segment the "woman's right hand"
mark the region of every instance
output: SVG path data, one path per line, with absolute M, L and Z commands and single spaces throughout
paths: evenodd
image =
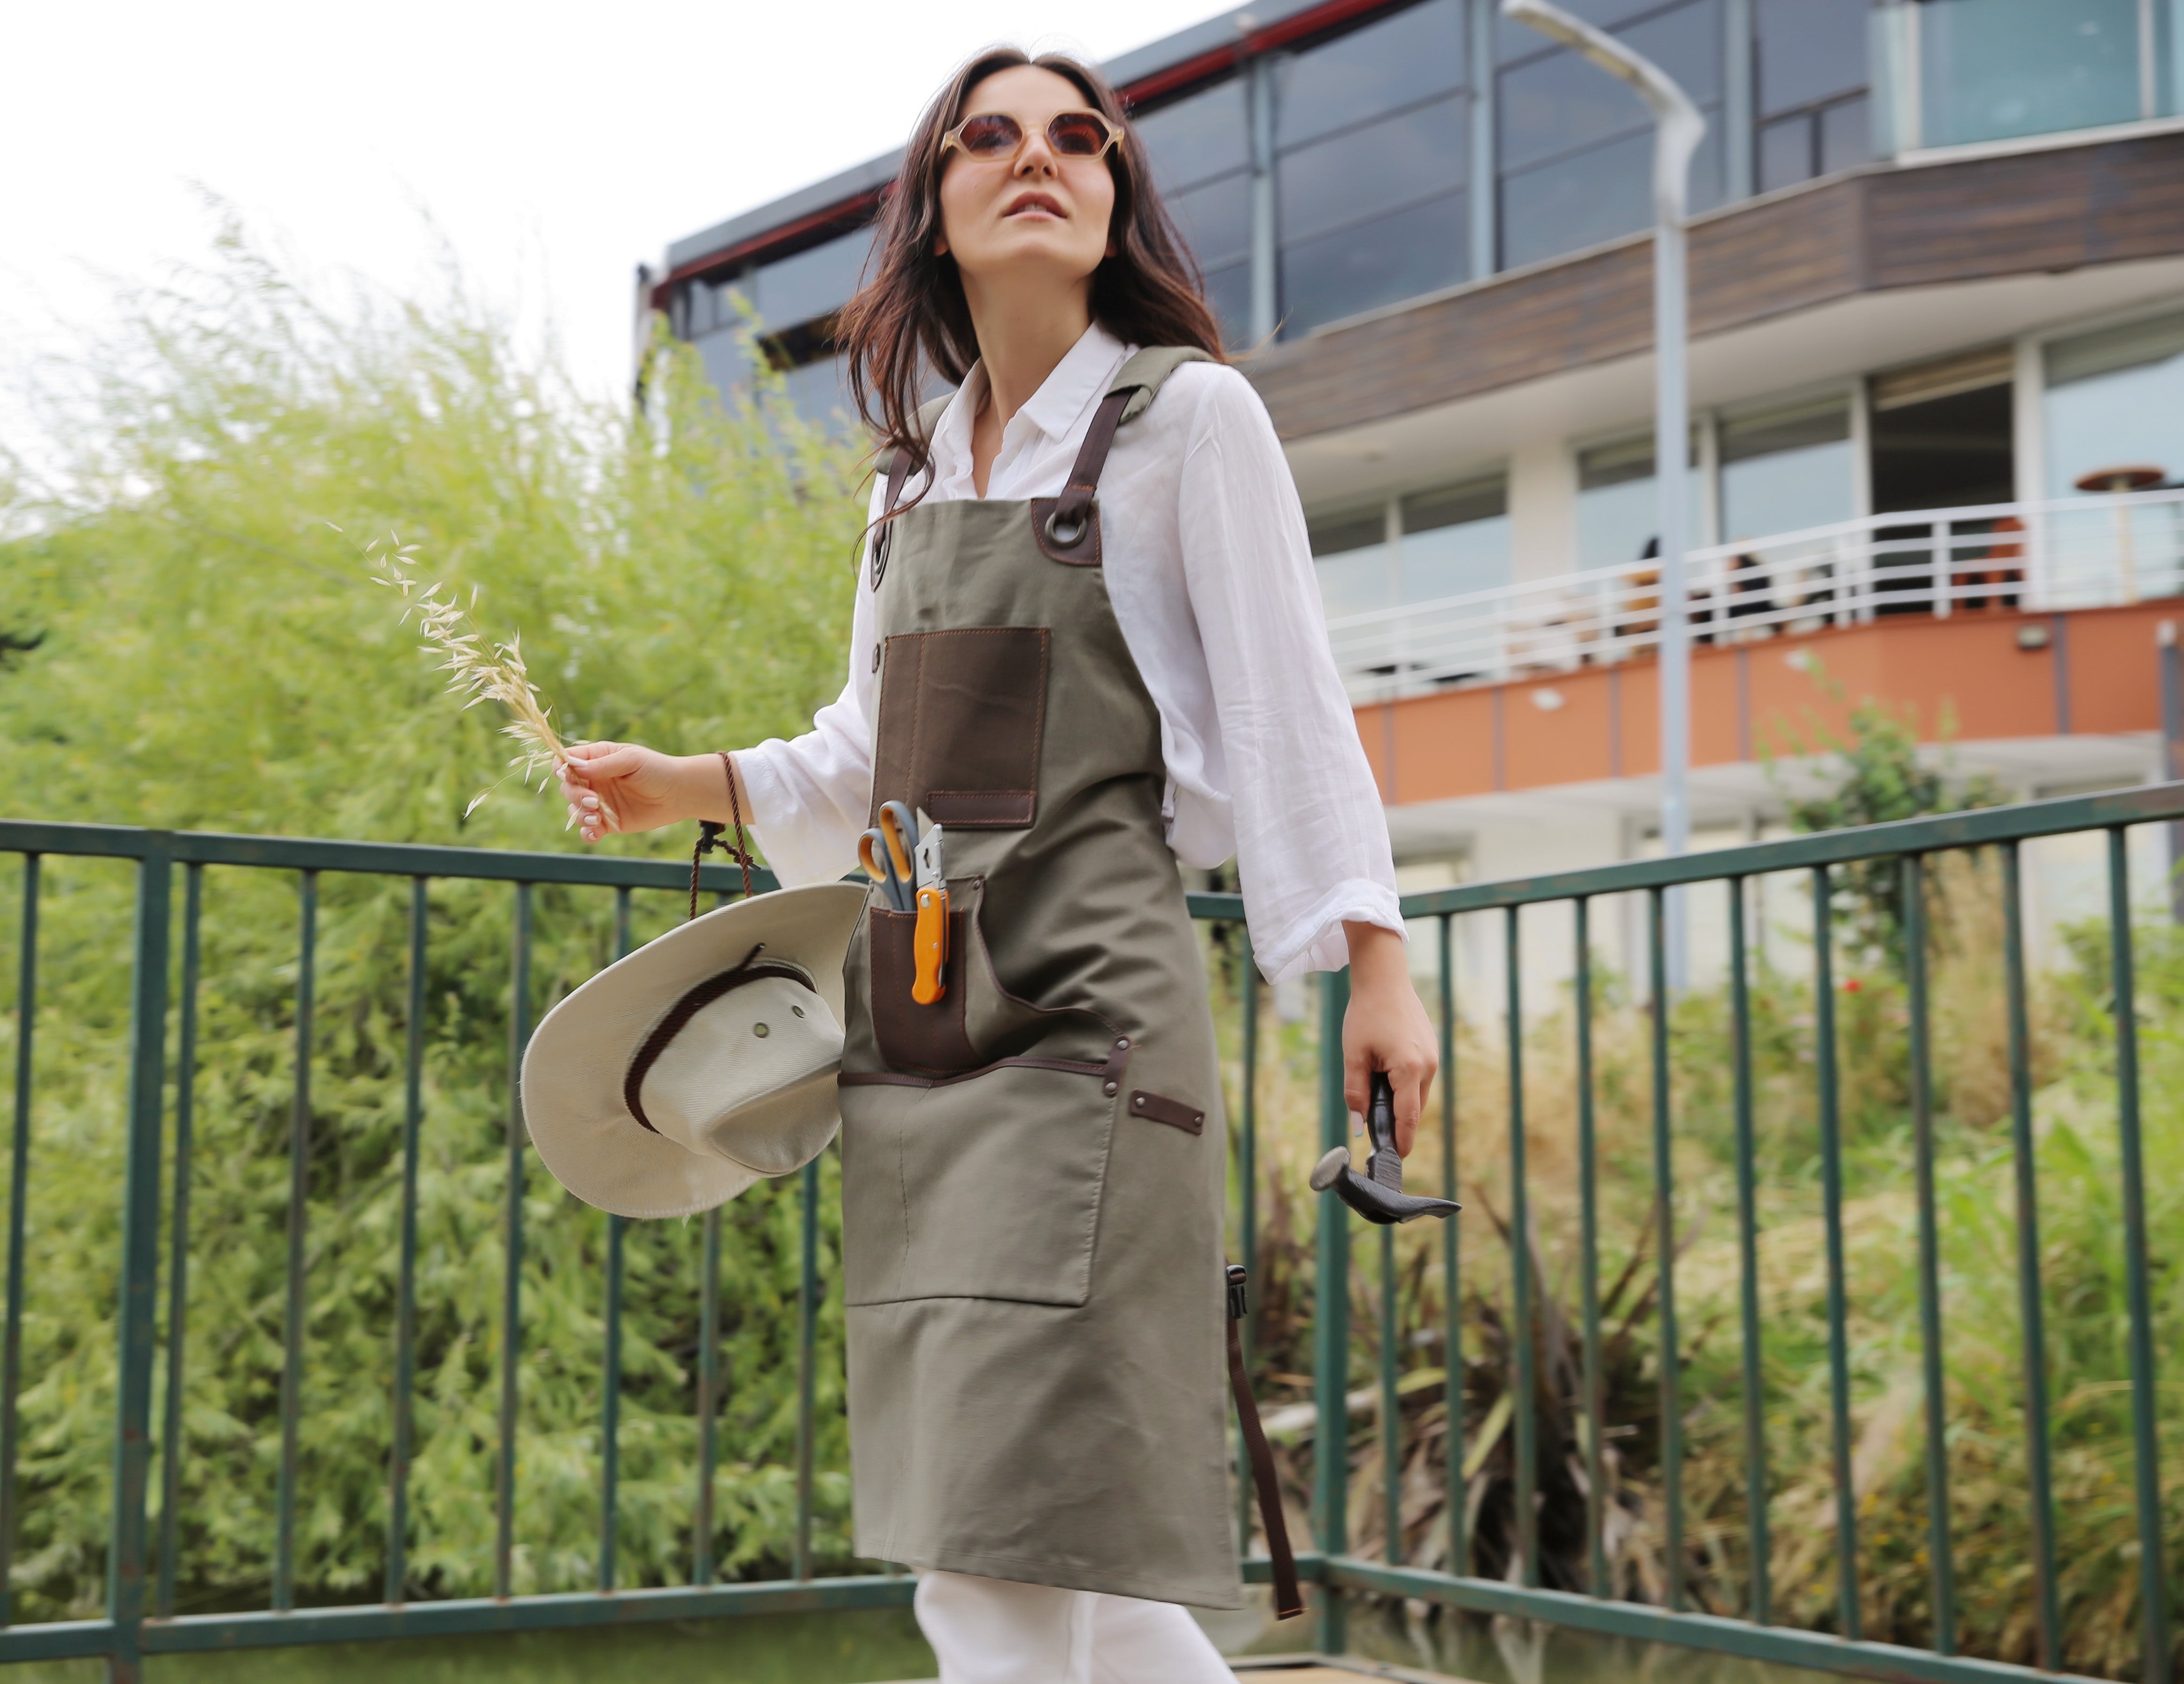
M 598 842 L 605 834 L 643 832 L 699 816 L 713 804 L 701 800 L 693 773 L 709 767 L 715 783 L 722 778 L 718 756 L 674 756 L 635 744 L 593 742 L 571 745 L 560 767 L 559 779 L 573 822 L 587 842 Z

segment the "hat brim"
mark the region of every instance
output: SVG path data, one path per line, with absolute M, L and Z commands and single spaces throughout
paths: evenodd
M 627 1109 L 622 1091 L 626 1073 L 642 1040 L 672 1004 L 697 984 L 733 967 L 762 943 L 766 956 L 803 967 L 838 1022 L 844 1013 L 843 959 L 867 895 L 856 884 L 825 884 L 748 897 L 676 928 L 595 975 L 558 1003 L 537 1028 L 523 1059 L 520 1090 L 522 1115 L 541 1158 L 561 1185 L 588 1204 L 628 1218 L 681 1217 L 713 1208 L 761 1179 L 760 1172 L 729 1158 L 694 1152 L 640 1124 Z M 804 1161 L 818 1155 L 839 1124 L 836 1085 L 829 1073 L 781 1096 L 780 1135 L 816 1143 Z

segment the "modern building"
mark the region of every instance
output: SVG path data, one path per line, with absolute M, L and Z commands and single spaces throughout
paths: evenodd
M 2160 776 L 2156 644 L 2184 574 L 2184 0 L 1564 0 L 1671 74 L 1704 112 L 1708 131 L 1691 172 L 1694 803 L 1702 846 L 1765 831 L 1785 806 L 1779 760 L 1870 695 L 1907 712 L 1925 739 L 2027 796 Z M 1649 117 L 1624 86 L 1478 0 L 1272 0 L 1198 25 L 1112 63 L 1241 363 L 1269 406 L 1307 508 L 1332 636 L 1411 886 L 1599 863 L 1653 848 L 1658 769 Z M 800 405 L 825 414 L 843 402 L 828 327 L 855 287 L 897 157 L 885 157 L 675 243 L 645 293 L 727 386 L 742 378 L 734 294 L 756 309 Z

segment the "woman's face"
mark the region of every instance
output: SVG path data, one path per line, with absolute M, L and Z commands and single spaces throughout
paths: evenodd
M 958 121 L 989 112 L 1013 117 L 1027 138 L 1014 159 L 977 160 L 952 148 L 944 156 L 939 192 L 943 231 L 938 250 L 953 254 L 967 285 L 1018 276 L 1039 276 L 1062 284 L 1083 282 L 1108 254 L 1116 187 L 1106 159 L 1064 158 L 1053 152 L 1046 136 L 1047 124 L 1060 113 L 1092 109 L 1078 88 L 1061 75 L 1034 66 L 1014 66 L 986 77 L 970 90 Z

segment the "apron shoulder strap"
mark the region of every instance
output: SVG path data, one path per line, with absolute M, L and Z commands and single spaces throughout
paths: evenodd
M 891 542 L 890 518 L 894 515 L 910 470 L 910 452 L 899 449 L 889 453 L 883 464 L 877 465 L 886 475 L 886 488 L 877 531 L 872 538 L 871 587 L 877 591 L 883 577 Z M 954 394 L 949 392 L 933 399 L 920 407 L 915 424 L 918 438 L 929 441 L 943 412 Z
M 1038 546 L 1050 559 L 1072 565 L 1096 566 L 1100 561 L 1095 503 L 1099 480 L 1119 427 L 1145 412 L 1173 370 L 1187 362 L 1214 360 L 1207 353 L 1195 347 L 1156 347 L 1139 349 L 1125 362 L 1095 412 L 1064 490 L 1058 499 L 1033 500 L 1034 529 Z

